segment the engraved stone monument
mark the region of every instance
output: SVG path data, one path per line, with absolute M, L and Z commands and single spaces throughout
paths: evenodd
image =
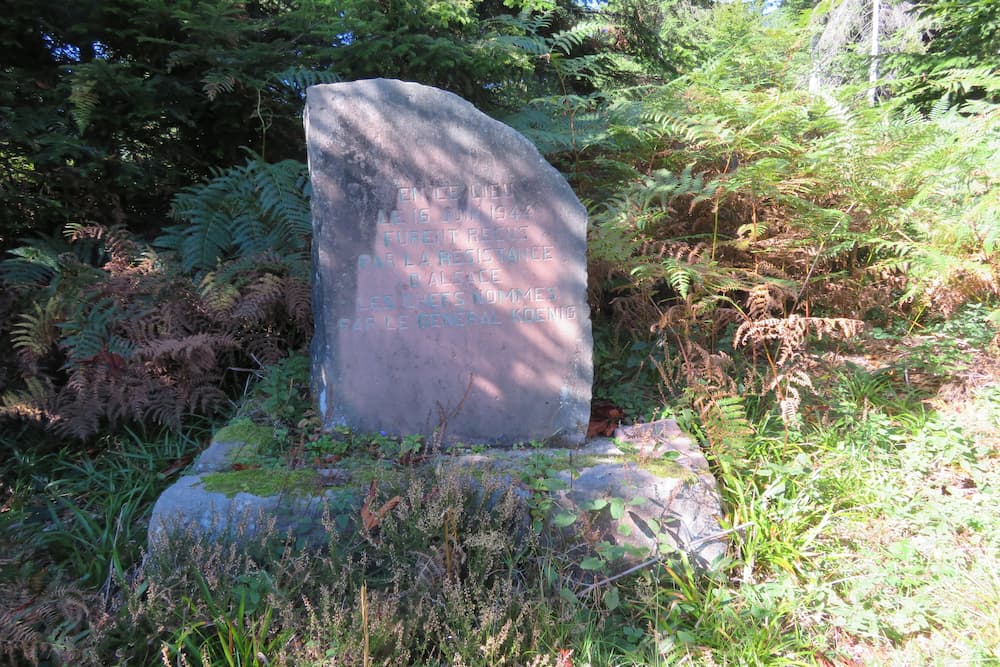
M 572 446 L 585 439 L 592 385 L 592 336 L 586 294 L 586 212 L 565 181 L 526 138 L 451 93 L 413 83 L 380 79 L 309 87 L 304 120 L 313 197 L 313 304 L 316 328 L 312 349 L 313 387 L 325 427 L 344 425 L 361 432 L 383 432 L 388 435 L 437 434 L 446 442 L 509 444 L 537 440 Z

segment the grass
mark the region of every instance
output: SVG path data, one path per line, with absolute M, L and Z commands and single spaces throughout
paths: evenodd
M 597 587 L 589 585 L 601 575 L 581 568 L 586 551 L 537 539 L 529 511 L 502 479 L 474 481 L 446 468 L 436 481 L 414 480 L 370 533 L 335 535 L 322 553 L 296 552 L 277 535 L 264 535 L 253 548 L 237 550 L 179 535 L 175 548 L 143 559 L 148 507 L 206 435 L 130 434 L 110 440 L 96 457 L 20 452 L 5 464 L 2 526 L 8 538 L 0 552 L 0 592 L 8 602 L 0 616 L 0 660 L 15 664 L 244 665 L 726 665 L 1000 665 L 1000 399 L 993 357 L 953 343 L 948 354 L 933 336 L 926 345 L 886 346 L 879 367 L 843 366 L 815 385 L 824 398 L 802 408 L 809 417 L 788 432 L 775 420 L 760 419 L 742 446 L 716 455 L 715 465 L 729 510 L 725 525 L 737 526 L 728 565 L 713 574 L 699 573 L 674 556 Z M 962 392 L 942 381 L 963 374 L 979 378 Z M 942 376 L 937 356 L 949 369 L 929 390 L 918 374 Z

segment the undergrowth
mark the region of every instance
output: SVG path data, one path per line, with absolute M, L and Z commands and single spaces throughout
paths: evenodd
M 667 665 L 992 664 L 998 657 L 1000 526 L 993 511 L 1000 479 L 996 434 L 1000 428 L 1000 391 L 979 372 L 998 363 L 981 349 L 986 310 L 972 308 L 948 324 L 922 331 L 903 344 L 883 345 L 875 337 L 828 364 L 814 384 L 829 400 L 804 402 L 802 422 L 789 428 L 776 409 L 752 415 L 727 402 L 677 404 L 673 409 L 704 442 L 725 499 L 724 526 L 734 526 L 728 558 L 714 571 L 700 572 L 676 557 L 658 559 L 605 587 L 579 586 L 589 552 L 538 538 L 531 509 L 507 479 L 477 479 L 445 467 L 432 479 L 414 477 L 398 491 L 380 488 L 370 505 L 388 507 L 366 530 L 341 532 L 332 526 L 327 549 L 299 551 L 277 533 L 261 533 L 254 544 L 235 547 L 180 534 L 173 546 L 142 557 L 148 504 L 197 446 L 192 440 L 137 433 L 90 460 L 48 454 L 49 474 L 35 461 L 12 462 L 5 471 L 5 529 L 15 537 L 3 554 L 5 598 L 19 602 L 1 616 L 8 660 L 33 664 L 264 664 Z M 954 382 L 929 389 L 911 369 L 947 369 Z M 276 398 L 281 392 L 261 392 L 250 403 Z M 967 385 L 961 393 L 952 385 L 964 376 Z
M 77 221 L 56 236 L 23 240 L 2 265 L 2 461 L 0 524 L 0 659 L 12 664 L 443 665 L 1000 665 L 1000 527 L 995 510 L 1000 482 L 1000 367 L 996 351 L 1000 140 L 995 76 L 949 92 L 940 102 L 911 108 L 905 97 L 866 107 L 847 86 L 812 95 L 801 86 L 810 35 L 778 14 L 760 22 L 750 2 L 691 9 L 686 26 L 674 25 L 687 3 L 675 3 L 660 16 L 661 45 L 687 53 L 671 76 L 628 55 L 640 33 L 601 24 L 636 8 L 622 3 L 568 31 L 528 15 L 498 19 L 498 42 L 537 64 L 537 80 L 503 84 L 530 99 L 511 120 L 539 143 L 588 203 L 590 299 L 595 325 L 596 395 L 633 420 L 674 415 L 705 449 L 723 496 L 731 549 L 715 572 L 697 571 L 679 557 L 655 559 L 609 586 L 580 586 L 581 574 L 602 563 L 590 552 L 540 540 L 533 525 L 563 520 L 517 501 L 510 479 L 473 482 L 446 469 L 432 481 L 414 479 L 394 496 L 372 486 L 366 531 L 333 534 L 325 551 L 295 551 L 276 533 L 245 549 L 181 536 L 172 549 L 145 555 L 145 526 L 151 502 L 207 438 L 189 417 L 232 412 L 267 426 L 290 466 L 358 447 L 395 465 L 426 443 L 317 433 L 303 379 L 309 323 L 307 191 L 302 164 L 252 159 L 176 196 L 179 224 L 151 244 L 118 226 Z M 669 43 L 674 28 L 686 41 Z

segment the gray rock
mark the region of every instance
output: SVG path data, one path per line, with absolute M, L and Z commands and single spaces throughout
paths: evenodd
M 209 447 L 198 456 L 192 467 L 194 473 L 209 473 L 230 470 L 234 461 L 242 454 L 251 455 L 256 452 L 257 447 L 238 441 L 213 441 Z
M 695 564 L 708 569 L 726 552 L 727 542 L 720 534 L 721 505 L 714 481 L 710 476 L 698 475 L 679 467 L 676 477 L 662 471 L 663 465 L 658 463 L 654 472 L 634 463 L 608 463 L 586 468 L 575 478 L 565 471 L 559 476 L 572 485 L 569 490 L 559 492 L 560 503 L 564 508 L 588 515 L 589 530 L 598 532 L 597 538 L 613 545 L 629 547 L 631 559 L 643 559 L 682 550 Z M 606 501 L 619 498 L 624 503 L 621 518 L 613 518 L 610 504 L 597 512 L 586 510 L 597 500 Z
M 720 528 L 721 498 L 701 450 L 669 420 L 620 431 L 636 439 L 632 441 L 597 439 L 578 449 L 534 448 L 505 450 L 493 449 L 481 454 L 443 453 L 413 473 L 438 475 L 450 466 L 458 466 L 474 477 L 489 474 L 507 479 L 526 503 L 539 498 L 529 477 L 561 480 L 564 488 L 552 491 L 552 498 L 562 511 L 575 513 L 579 519 L 562 533 L 563 538 L 578 539 L 578 531 L 584 530 L 590 543 L 600 541 L 630 550 L 622 562 L 626 564 L 681 550 L 698 566 L 710 569 L 725 553 L 728 543 Z M 149 526 L 149 541 L 153 549 L 164 543 L 171 531 L 185 530 L 214 539 L 248 540 L 266 528 L 269 533 L 292 534 L 301 545 L 324 545 L 327 538 L 321 520 L 325 512 L 344 530 L 350 530 L 366 492 L 365 484 L 355 482 L 351 471 L 336 466 L 315 471 L 316 483 L 291 485 L 281 493 L 259 495 L 242 488 L 230 494 L 205 489 L 206 472 L 185 476 L 168 489 L 155 504 Z M 230 460 L 242 443 L 214 443 L 192 468 L 201 469 Z M 612 517 L 612 502 L 622 509 L 619 517 Z M 599 512 L 591 509 L 595 501 L 607 502 Z M 480 488 L 474 481 L 469 488 Z
M 361 496 L 352 489 L 328 489 L 315 494 L 288 493 L 263 496 L 241 491 L 231 495 L 205 490 L 203 474 L 183 476 L 162 494 L 153 507 L 148 530 L 149 545 L 152 550 L 159 548 L 174 534 L 191 534 L 196 538 L 247 543 L 262 535 L 291 536 L 300 547 L 325 545 L 328 536 L 323 526 L 324 513 L 340 528 L 347 528 Z
M 592 377 L 592 336 L 586 294 L 586 211 L 562 177 L 526 138 L 449 92 L 412 83 L 380 79 L 309 87 L 305 122 L 312 190 L 314 241 L 313 305 L 316 328 L 312 351 L 314 393 L 326 428 L 344 424 L 359 432 L 384 432 L 390 435 L 420 434 L 452 444 L 461 442 L 507 445 L 534 440 L 573 446 L 584 440 L 589 417 Z

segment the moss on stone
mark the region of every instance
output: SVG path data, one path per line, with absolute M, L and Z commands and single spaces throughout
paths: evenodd
M 209 492 L 221 493 L 230 497 L 242 492 L 264 497 L 281 494 L 320 495 L 327 489 L 340 488 L 351 486 L 363 487 L 375 480 L 390 486 L 400 483 L 409 469 L 403 469 L 383 461 L 360 456 L 344 458 L 336 463 L 335 467 L 348 472 L 348 481 L 341 484 L 332 483 L 313 468 L 291 469 L 265 465 L 258 468 L 212 473 L 202 476 L 202 485 Z
M 245 419 L 237 419 L 218 431 L 212 439 L 216 442 L 240 442 L 258 448 L 262 448 L 271 443 L 274 437 L 274 432 L 272 428 L 259 425 Z
M 588 469 L 604 464 L 627 463 L 640 468 L 658 477 L 668 479 L 684 479 L 696 477 L 695 473 L 673 460 L 663 458 L 651 459 L 633 455 L 629 455 L 624 457 L 600 454 L 572 455 L 561 453 L 557 454 L 547 454 L 544 461 L 546 470 L 558 472 L 568 470 L 572 471 Z
M 695 473 L 673 460 L 664 458 L 652 459 L 630 459 L 634 464 L 659 478 L 672 478 L 685 480 L 698 477 Z
M 295 470 L 268 468 L 260 468 L 207 474 L 200 479 L 206 491 L 223 494 L 230 497 L 242 492 L 264 497 L 282 494 L 307 495 L 320 495 L 324 487 L 321 476 L 313 469 L 301 469 Z
M 260 455 L 272 447 L 274 439 L 274 432 L 272 428 L 256 424 L 248 419 L 236 419 L 218 431 L 213 437 L 213 441 L 217 443 L 239 443 L 239 446 L 233 447 L 226 453 L 226 460 L 230 463 L 252 464 L 258 462 Z

